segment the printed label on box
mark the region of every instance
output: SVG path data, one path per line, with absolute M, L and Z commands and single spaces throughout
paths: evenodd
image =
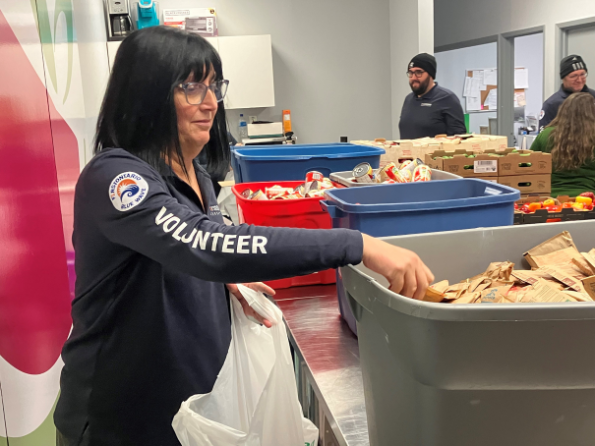
M 498 170 L 498 160 L 479 160 L 474 162 L 474 173 L 496 173 Z

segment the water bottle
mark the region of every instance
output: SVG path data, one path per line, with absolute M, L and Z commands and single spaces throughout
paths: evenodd
M 246 121 L 243 114 L 240 114 L 239 123 L 239 135 L 241 140 L 249 138 L 248 137 L 247 123 Z

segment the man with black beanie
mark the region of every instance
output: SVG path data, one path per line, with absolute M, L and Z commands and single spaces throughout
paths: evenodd
M 413 139 L 425 137 L 433 137 L 439 134 L 453 135 L 466 133 L 463 110 L 459 100 L 453 92 L 440 86 L 435 82 L 437 67 L 436 59 L 431 54 L 423 53 L 414 57 L 409 63 L 407 73 L 412 93 L 405 98 L 399 123 L 400 139 Z
M 586 82 L 588 72 L 587 67 L 583 59 L 578 55 L 571 55 L 566 57 L 561 61 L 560 68 L 560 76 L 562 80 L 562 84 L 559 91 L 554 94 L 544 102 L 541 112 L 539 124 L 540 132 L 544 128 L 556 117 L 559 107 L 566 98 L 572 94 L 578 92 L 587 92 L 595 97 L 595 90 L 588 88 Z

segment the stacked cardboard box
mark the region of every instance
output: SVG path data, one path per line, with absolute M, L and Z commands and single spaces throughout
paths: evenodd
M 377 147 L 383 148 L 387 153 L 381 157 L 381 167 L 390 162 L 401 162 L 408 159 L 414 159 L 419 158 L 423 160 L 427 154 L 439 150 L 453 150 L 458 149 L 478 153 L 488 150 L 499 150 L 507 147 L 507 139 L 505 136 L 483 135 L 477 135 L 471 134 L 453 136 L 439 135 L 434 138 L 423 138 L 411 140 L 388 140 L 381 138 L 371 141 L 362 140 L 358 141 L 352 141 L 352 143 L 357 144 L 371 145 Z
M 426 154 L 425 161 L 431 168 L 441 170 L 467 178 L 479 178 L 516 188 L 523 194 L 549 194 L 551 190 L 551 182 L 552 164 L 551 155 L 547 153 L 528 151 L 521 151 L 511 148 L 501 150 L 488 149 L 478 155 L 472 151 L 456 149 L 451 151 L 445 150 L 434 151 Z

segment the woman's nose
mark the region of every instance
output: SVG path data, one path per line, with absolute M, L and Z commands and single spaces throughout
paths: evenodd
M 205 110 L 213 110 L 217 108 L 217 100 L 215 95 L 212 90 L 208 89 L 207 92 L 203 101 L 201 104 L 201 108 Z

